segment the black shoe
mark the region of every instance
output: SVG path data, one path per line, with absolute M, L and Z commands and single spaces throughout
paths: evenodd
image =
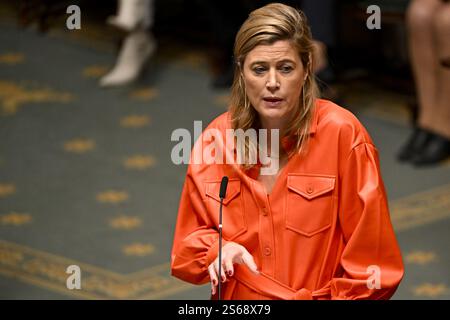
M 411 158 L 411 162 L 416 166 L 420 166 L 431 165 L 436 164 L 450 156 L 450 140 L 437 134 L 433 134 L 432 137 L 426 146 L 422 151 L 417 153 Z
M 414 155 L 422 153 L 422 151 L 426 146 L 432 137 L 433 135 L 429 132 L 422 129 L 416 126 L 415 128 L 409 139 L 408 139 L 406 143 L 401 149 L 396 158 L 401 162 L 410 160 Z

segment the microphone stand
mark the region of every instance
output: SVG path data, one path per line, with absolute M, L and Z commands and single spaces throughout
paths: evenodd
M 223 199 L 221 196 L 220 200 L 220 204 L 219 223 L 219 259 L 218 278 L 218 299 L 220 302 L 221 298 L 221 279 L 222 259 L 222 211 Z
M 221 286 L 222 280 L 221 282 L 222 262 L 222 214 L 223 200 L 226 196 L 226 192 L 228 183 L 228 177 L 224 176 L 221 181 L 219 195 L 220 200 L 219 221 L 219 253 L 218 282 L 218 300 L 221 300 Z

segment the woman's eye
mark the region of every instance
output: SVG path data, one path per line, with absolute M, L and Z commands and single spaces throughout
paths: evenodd
M 253 72 L 256 74 L 262 74 L 265 70 L 265 68 L 263 67 L 255 67 L 254 69 L 253 67 Z
M 280 68 L 281 72 L 286 73 L 288 73 L 292 71 L 294 69 L 290 66 L 283 66 Z

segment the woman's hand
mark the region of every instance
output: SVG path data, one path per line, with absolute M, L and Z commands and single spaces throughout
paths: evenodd
M 234 242 L 229 242 L 222 247 L 222 263 L 221 276 L 222 282 L 226 282 L 227 276 L 231 277 L 234 273 L 233 263 L 241 264 L 245 264 L 250 270 L 256 274 L 259 274 L 259 272 L 252 256 L 247 250 L 246 248 L 241 245 Z M 216 291 L 216 287 L 218 284 L 219 260 L 218 256 L 214 262 L 209 265 L 208 270 L 210 276 L 212 289 L 212 294 L 214 295 Z

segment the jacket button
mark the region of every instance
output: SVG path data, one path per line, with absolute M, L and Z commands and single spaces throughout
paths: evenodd
M 262 214 L 263 216 L 267 216 L 268 214 L 267 209 L 268 208 L 264 207 L 262 209 Z
M 271 248 L 269 247 L 265 247 L 264 252 L 264 253 L 266 256 L 270 256 L 271 254 Z
M 308 185 L 306 191 L 308 194 L 309 194 L 313 193 L 314 189 L 312 185 Z

